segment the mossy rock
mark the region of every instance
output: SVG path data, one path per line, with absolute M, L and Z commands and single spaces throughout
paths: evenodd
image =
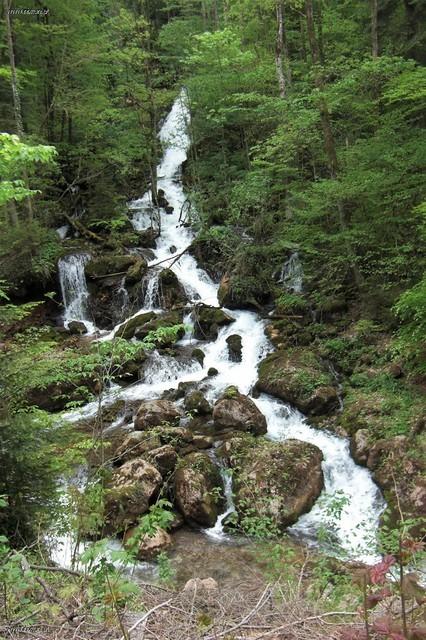
M 145 326 L 151 321 L 156 318 L 156 314 L 150 310 L 149 312 L 139 313 L 123 323 L 117 331 L 116 333 L 117 337 L 120 337 L 126 339 L 130 339 L 135 336 L 135 333 L 140 329 Z M 149 329 L 146 333 L 146 336 L 149 331 Z
M 184 406 L 187 411 L 191 411 L 195 412 L 200 415 L 207 415 L 212 412 L 212 408 L 210 404 L 204 396 L 203 392 L 195 390 L 197 391 L 193 391 L 186 396 L 184 402 Z
M 224 312 L 222 309 L 202 304 L 198 304 L 195 308 L 192 315 L 194 322 L 194 338 L 201 340 L 209 340 L 216 339 L 220 328 L 235 322 L 234 318 Z
M 124 274 L 130 267 L 134 265 L 141 259 L 136 256 L 130 255 L 108 255 L 100 257 L 94 258 L 87 263 L 85 267 L 85 273 L 88 278 L 94 279 L 112 274 Z
M 141 257 L 139 257 L 136 262 L 129 267 L 126 274 L 125 279 L 125 284 L 130 285 L 140 282 L 147 271 L 147 263 L 145 259 Z
M 141 340 L 147 337 L 149 333 L 161 328 L 170 328 L 180 324 L 182 324 L 183 316 L 183 312 L 179 310 L 175 310 L 158 315 L 152 312 L 151 318 L 145 323 L 139 325 L 134 332 L 134 337 Z M 172 339 L 167 341 L 164 337 L 161 342 L 161 346 L 164 347 L 170 346 L 176 341 Z M 176 340 L 183 338 L 185 334 L 185 329 L 181 326 L 176 335 Z
M 162 307 L 166 309 L 172 309 L 174 306 L 186 304 L 187 298 L 184 287 L 181 284 L 175 273 L 170 269 L 163 269 L 159 275 L 159 289 L 161 293 L 161 297 Z
M 223 495 L 223 482 L 218 468 L 207 454 L 195 452 L 185 456 L 175 472 L 174 491 L 176 504 L 187 522 L 191 524 L 197 524 L 209 527 L 214 525 L 216 521 L 224 502 Z
M 261 435 L 267 433 L 267 424 L 266 419 L 252 400 L 247 396 L 240 394 L 235 387 L 228 387 L 224 394 L 216 403 L 213 410 L 213 418 L 216 429 L 231 429 L 251 432 L 255 435 Z
M 319 448 L 311 444 L 296 440 L 288 440 L 277 443 L 264 439 L 258 440 L 254 446 L 250 446 L 250 441 L 242 440 L 233 453 L 235 467 L 233 476 L 234 480 L 235 504 L 239 519 L 247 527 L 260 525 L 270 526 L 272 534 L 294 524 L 302 514 L 310 510 L 322 491 L 324 482 L 321 464 L 323 457 Z
M 257 390 L 277 397 L 293 405 L 301 411 L 309 415 L 326 415 L 336 410 L 339 406 L 338 394 L 333 385 L 333 379 L 330 373 L 326 371 L 322 364 L 313 352 L 304 348 L 293 348 L 275 352 L 262 361 L 259 366 L 259 378 L 257 384 Z

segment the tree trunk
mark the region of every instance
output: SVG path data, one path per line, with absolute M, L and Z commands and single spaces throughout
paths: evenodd
M 323 36 L 322 13 L 322 8 L 321 4 L 322 0 L 316 0 L 317 16 L 317 23 L 318 43 L 319 55 L 321 64 L 325 65 L 325 58 L 324 47 Z
M 286 81 L 284 73 L 283 64 L 284 36 L 283 13 L 283 4 L 279 1 L 276 6 L 277 26 L 275 57 L 276 70 L 279 88 L 280 97 L 284 99 L 286 96 Z
M 13 100 L 14 115 L 16 126 L 16 131 L 20 139 L 23 139 L 24 135 L 21 102 L 16 70 L 12 28 L 10 17 L 10 4 L 9 0 L 3 0 L 4 8 L 6 28 L 8 47 L 10 71 L 11 71 L 11 80 Z M 31 198 L 27 196 L 26 201 L 28 212 L 28 218 L 30 222 L 33 220 L 33 210 Z M 28 188 L 28 175 L 26 170 L 24 168 L 23 173 L 24 182 Z M 13 205 L 14 214 L 11 218 L 17 221 L 16 208 L 15 202 Z
M 19 137 L 22 138 L 24 133 L 23 126 L 21 103 L 16 71 L 15 59 L 13 42 L 12 27 L 10 19 L 10 4 L 9 0 L 4 0 L 4 9 L 8 46 L 9 60 L 11 75 L 12 92 L 13 98 L 14 115 L 16 126 L 16 130 Z
M 378 58 L 379 54 L 378 24 L 378 0 L 370 0 L 371 8 L 371 37 L 372 55 L 373 59 Z

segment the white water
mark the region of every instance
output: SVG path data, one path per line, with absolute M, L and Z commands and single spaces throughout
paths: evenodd
M 85 324 L 88 333 L 94 333 L 96 329 L 94 324 L 89 320 L 88 305 L 88 299 L 89 295 L 85 275 L 85 265 L 90 259 L 89 254 L 72 254 L 64 257 L 59 260 L 58 267 L 63 303 L 65 308 L 64 315 L 64 325 L 66 329 L 71 321 L 79 321 Z
M 291 531 L 308 542 L 316 542 L 321 523 L 331 527 L 338 543 L 346 551 L 348 556 L 366 561 L 376 559 L 374 540 L 384 502 L 368 471 L 356 465 L 350 456 L 348 442 L 334 435 L 310 427 L 300 413 L 292 410 L 280 401 L 263 394 L 254 401 L 267 418 L 269 437 L 276 440 L 295 438 L 316 444 L 324 454 L 323 466 L 325 481 L 324 500 L 319 500 L 312 510 L 301 518 Z M 247 311 L 227 311 L 236 321 L 221 330 L 216 341 L 200 344 L 205 354 L 203 366 L 192 360 L 182 361 L 154 352 L 145 371 L 143 380 L 118 392 L 122 398 L 143 400 L 158 397 L 167 389 L 176 388 L 181 381 L 203 381 L 207 397 L 212 403 L 229 384 L 237 385 L 241 393 L 249 394 L 256 381 L 258 364 L 272 348 L 265 335 L 265 322 L 256 313 Z M 151 265 L 169 258 L 162 266 L 167 267 L 191 242 L 193 235 L 189 229 L 179 225 L 179 214 L 186 198 L 180 180 L 180 168 L 185 159 L 189 143 L 186 126 L 189 116 L 183 92 L 175 103 L 161 130 L 160 137 L 165 147 L 164 158 L 158 168 L 159 178 L 158 187 L 165 191 L 166 197 L 174 208 L 173 214 L 161 214 L 161 233 Z M 171 266 L 191 299 L 217 306 L 217 286 L 186 252 Z M 138 230 L 149 226 L 152 213 L 151 194 L 147 193 L 130 207 L 134 212 L 134 225 Z M 286 263 L 282 281 L 294 291 L 301 290 L 302 274 L 294 256 Z M 207 534 L 216 539 L 224 538 L 222 522 L 232 508 L 232 479 L 227 475 L 226 484 L 227 508 Z M 327 503 L 337 492 L 345 497 L 346 502 L 339 521 L 330 526 Z M 232 334 L 240 334 L 242 338 L 242 362 L 229 362 L 226 338 Z M 153 308 L 155 303 L 153 293 L 155 285 L 149 283 L 143 307 L 138 313 Z M 79 412 L 79 416 L 96 411 L 96 402 Z M 215 367 L 219 373 L 213 378 L 206 378 L 209 367 Z M 118 397 L 116 388 L 105 399 L 106 404 Z M 181 344 L 195 343 L 188 331 Z M 112 339 L 117 328 L 102 339 Z M 176 246 L 176 253 L 170 254 L 171 245 Z
M 303 271 L 297 250 L 290 255 L 289 259 L 285 263 L 281 271 L 280 277 L 278 282 L 282 284 L 289 291 L 296 293 L 301 293 L 303 285 Z

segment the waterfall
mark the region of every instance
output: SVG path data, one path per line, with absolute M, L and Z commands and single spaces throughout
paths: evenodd
M 205 530 L 206 535 L 217 540 L 222 540 L 226 538 L 226 535 L 224 531 L 223 524 L 225 520 L 231 513 L 235 512 L 235 507 L 233 499 L 232 478 L 231 470 L 220 465 L 220 471 L 224 486 L 225 510 L 218 517 L 214 526 Z
M 60 259 L 58 263 L 59 278 L 63 302 L 65 308 L 64 313 L 64 325 L 67 329 L 71 321 L 79 321 L 84 323 L 89 334 L 95 332 L 95 326 L 89 319 L 88 306 L 87 304 L 89 295 L 85 275 L 85 265 L 90 259 L 89 254 L 70 254 Z
M 303 284 L 303 271 L 297 250 L 290 255 L 288 260 L 283 265 L 278 282 L 282 284 L 288 291 L 296 293 L 301 293 Z
M 349 557 L 367 561 L 376 559 L 375 540 L 384 501 L 368 470 L 357 466 L 350 455 L 348 441 L 324 430 L 318 430 L 308 425 L 304 417 L 279 400 L 263 394 L 254 401 L 267 419 L 269 439 L 278 440 L 295 438 L 318 445 L 324 456 L 323 468 L 325 484 L 322 498 L 332 500 L 337 491 L 346 498 L 339 521 L 333 529 L 333 534 Z M 162 397 L 163 392 L 185 381 L 203 381 L 203 391 L 210 402 L 215 402 L 228 385 L 237 384 L 241 393 L 249 394 L 256 382 L 258 363 L 273 349 L 265 334 L 265 321 L 256 312 L 239 310 L 225 310 L 236 321 L 220 330 L 217 339 L 201 345 L 205 355 L 203 366 L 192 360 L 186 362 L 157 352 L 152 354 L 143 379 L 123 389 L 114 390 L 114 398 L 120 397 L 133 401 Z M 206 304 L 218 306 L 217 293 L 218 287 L 197 264 L 194 258 L 185 251 L 192 241 L 193 231 L 179 223 L 179 214 L 186 200 L 180 176 L 180 169 L 186 158 L 189 142 L 186 126 L 190 116 L 183 91 L 175 102 L 163 125 L 159 136 L 164 148 L 164 156 L 158 168 L 158 188 L 163 189 L 174 210 L 170 215 L 161 210 L 161 233 L 150 264 L 161 262 L 163 268 L 171 268 L 186 291 Z M 62 260 L 61 276 L 67 321 L 72 317 L 86 320 L 85 307 L 87 292 L 84 276 L 84 256 L 70 256 Z M 290 532 L 309 543 L 318 544 L 320 526 L 327 521 L 327 504 L 321 500 L 291 528 Z M 302 290 L 303 273 L 298 253 L 294 251 L 283 267 L 280 280 L 286 289 L 298 293 Z M 152 198 L 149 192 L 129 206 L 133 213 L 133 225 L 137 230 L 149 225 L 152 218 Z M 223 520 L 232 510 L 232 478 L 225 474 L 224 480 L 227 503 L 225 512 L 220 515 L 214 527 L 206 531 L 209 537 L 223 538 Z M 148 281 L 143 307 L 138 312 L 154 308 L 158 301 L 158 278 L 153 274 Z M 228 346 L 225 340 L 232 334 L 242 335 L 242 362 L 231 362 L 228 357 Z M 187 335 L 181 341 L 182 346 L 198 342 Z M 218 369 L 218 374 L 210 379 L 206 376 L 210 367 Z M 102 340 L 113 339 L 119 325 Z M 104 402 L 112 402 L 106 392 Z M 79 312 L 70 312 L 73 307 L 78 307 Z M 172 245 L 175 253 L 169 252 Z
M 159 270 L 152 269 L 148 275 L 144 279 L 143 283 L 145 291 L 144 299 L 143 304 L 143 310 L 149 311 L 161 308 L 161 297 L 159 289 Z

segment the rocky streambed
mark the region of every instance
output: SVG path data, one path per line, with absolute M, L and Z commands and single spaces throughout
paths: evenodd
M 94 256 L 78 261 L 80 271 L 70 279 L 65 263 L 61 272 L 66 309 L 65 322 L 69 329 L 88 333 L 104 344 L 117 337 L 137 343 L 157 329 L 183 325 L 176 335 L 157 344 L 157 348 L 133 363 L 127 379 L 123 375 L 102 391 L 102 431 L 111 442 L 108 454 L 111 461 L 107 483 L 104 531 L 118 536 L 126 546 L 138 521 L 161 496 L 168 499 L 173 506 L 174 519 L 168 531 L 162 530 L 141 544 L 138 553 L 142 561 L 171 546 L 174 532 L 185 524 L 198 530 L 202 540 L 226 540 L 233 532 L 255 535 L 267 531 L 278 534 L 288 531 L 304 541 L 319 544 L 318 533 L 327 526 L 337 549 L 346 556 L 368 561 L 376 557 L 374 541 L 384 501 L 368 471 L 354 463 L 347 439 L 309 425 L 303 414 L 322 420 L 340 407 L 338 384 L 322 360 L 306 347 L 279 348 L 274 354 L 270 326 L 256 311 L 241 310 L 225 276 L 219 287 L 199 265 L 188 250 L 193 238 L 190 226 L 180 217 L 186 200 L 179 173 L 189 144 L 186 130 L 189 114 L 181 95 L 163 126 L 160 136 L 164 147 L 164 157 L 158 169 L 160 195 L 168 201 L 160 208 L 161 226 L 147 254 L 146 249 L 130 252 L 127 260 Z M 134 229 L 145 237 L 152 228 L 153 206 L 150 191 L 131 205 Z M 99 418 L 99 402 L 64 417 L 90 430 Z M 124 317 L 110 311 L 119 293 L 124 297 Z M 341 506 L 337 520 L 329 522 L 330 503 L 338 497 Z M 219 308 L 218 296 L 228 308 Z M 75 267 L 76 260 L 68 259 L 69 267 Z

